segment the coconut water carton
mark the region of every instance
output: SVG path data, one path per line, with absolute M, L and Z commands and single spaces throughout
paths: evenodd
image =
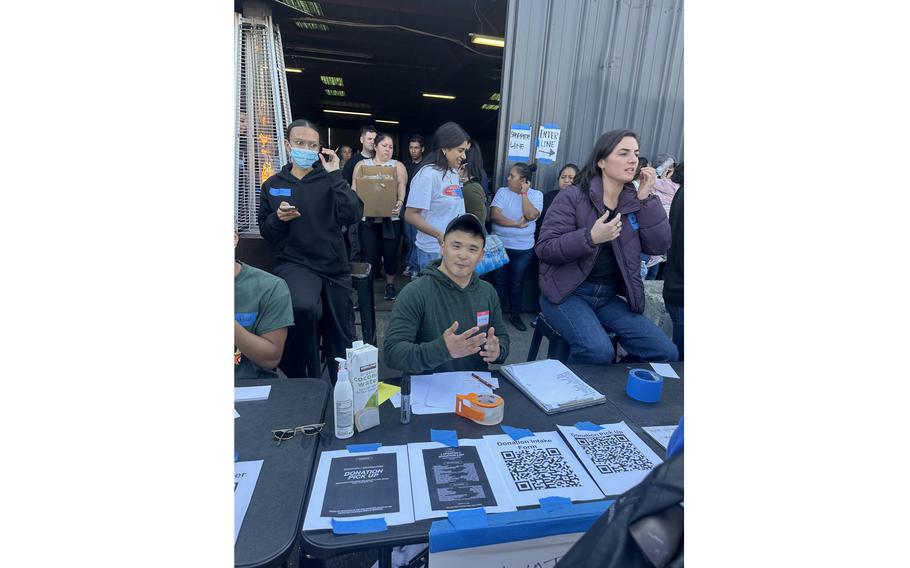
M 346 351 L 350 381 L 353 389 L 354 428 L 359 432 L 380 425 L 378 402 L 378 349 L 370 344 L 366 344 L 362 341 L 356 341 Z

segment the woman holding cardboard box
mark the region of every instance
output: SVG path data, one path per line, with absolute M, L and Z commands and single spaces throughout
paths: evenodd
M 384 133 L 378 133 L 375 140 L 375 157 L 358 162 L 353 173 L 353 188 L 364 202 L 365 215 L 360 224 L 359 230 L 361 246 L 365 260 L 371 264 L 374 276 L 379 274 L 379 262 L 382 257 L 386 280 L 385 300 L 394 300 L 397 296 L 394 285 L 394 279 L 397 274 L 397 250 L 402 232 L 400 214 L 405 194 L 407 174 L 404 164 L 392 158 L 394 147 L 391 135 Z M 388 208 L 388 203 L 394 197 L 394 205 Z M 378 216 L 366 216 L 371 211 Z M 370 206 L 382 204 L 378 209 Z

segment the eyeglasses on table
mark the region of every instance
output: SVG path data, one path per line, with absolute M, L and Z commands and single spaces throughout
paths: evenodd
M 294 428 L 289 428 L 272 430 L 273 437 L 277 440 L 276 447 L 280 446 L 281 442 L 292 439 L 297 433 L 301 433 L 307 436 L 312 436 L 320 434 L 323 431 L 324 423 L 320 423 L 318 424 L 313 424 L 298 426 Z

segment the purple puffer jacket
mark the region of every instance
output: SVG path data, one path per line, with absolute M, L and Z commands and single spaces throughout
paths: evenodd
M 603 203 L 603 184 L 600 178 L 591 179 L 589 191 L 585 192 L 574 184 L 559 192 L 547 212 L 535 249 L 539 260 L 539 287 L 545 297 L 552 303 L 561 303 L 584 281 L 593 268 L 600 246 L 593 243 L 590 232 L 596 220 L 607 211 Z M 640 274 L 640 254 L 661 255 L 668 251 L 671 240 L 669 221 L 659 199 L 653 195 L 643 201 L 638 200 L 635 187 L 627 182 L 620 193 L 617 209 L 622 216 L 622 230 L 618 239 L 605 243 L 612 246 L 622 277 L 622 283 L 617 293 L 627 298 L 632 312 L 643 313 L 645 305 L 644 287 Z

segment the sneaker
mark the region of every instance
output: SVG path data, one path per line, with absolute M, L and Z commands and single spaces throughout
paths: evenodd
M 384 300 L 395 300 L 397 296 L 394 285 L 392 284 L 387 284 L 385 291 Z
M 520 315 L 514 313 L 510 318 L 510 322 L 518 331 L 523 332 L 527 330 L 526 326 L 521 319 Z

